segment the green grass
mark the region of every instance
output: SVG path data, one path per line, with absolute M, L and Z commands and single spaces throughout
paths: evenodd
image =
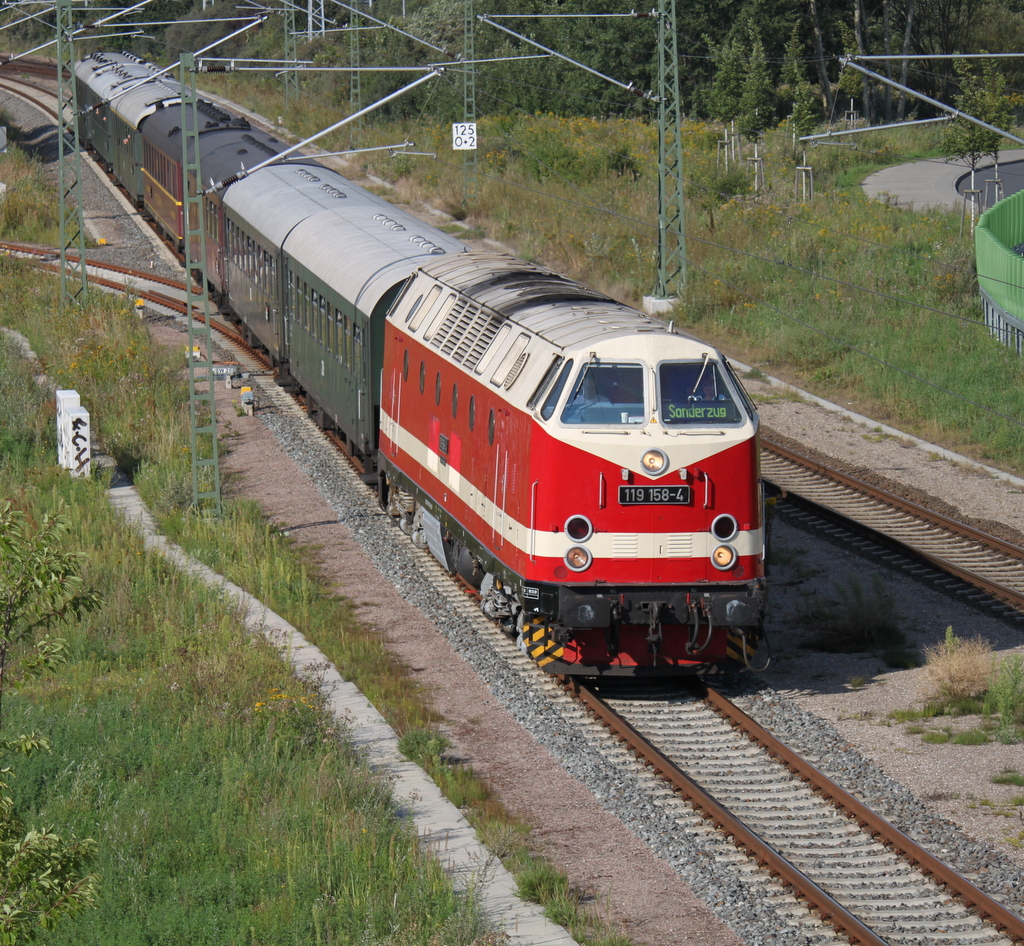
M 63 833 L 97 838 L 102 889 L 98 908 L 54 931 L 50 943 L 358 942 L 368 935 L 379 941 L 472 943 L 483 930 L 472 901 L 456 894 L 440 866 L 422 853 L 414 830 L 399 818 L 387 782 L 365 768 L 308 686 L 296 682 L 270 647 L 246 634 L 240 615 L 216 593 L 172 568 L 112 512 L 102 475 L 74 481 L 53 467 L 52 405 L 39 396 L 27 367 L 13 360 L 5 343 L 0 352 L 0 495 L 8 496 L 35 517 L 62 500 L 73 511 L 70 544 L 88 555 L 82 577 L 102 595 L 102 609 L 61 632 L 68 642 L 69 663 L 60 672 L 26 685 L 9 701 L 8 732 L 39 731 L 51 739 L 54 751 L 14 763 L 17 808 L 30 824 L 53 824 Z M 83 359 L 96 374 L 120 371 L 128 348 L 139 346 L 129 359 L 147 367 L 162 364 L 161 352 L 133 333 L 134 315 L 116 300 L 103 300 L 81 314 L 71 310 L 48 325 L 54 287 L 44 283 L 36 301 L 29 291 L 0 299 L 0 323 L 20 322 L 53 375 L 72 376 L 79 390 L 90 390 Z M 126 417 L 105 423 L 101 400 L 86 402 L 111 440 L 130 439 L 143 476 L 181 441 L 181 412 L 148 418 L 153 438 L 137 440 L 130 397 L 125 399 Z M 8 271 L 12 286 L 40 286 L 38 279 Z M 150 403 L 148 392 L 135 388 L 139 402 Z
M 18 131 L 0 109 L 0 124 L 9 127 L 10 143 L 7 151 L 0 154 L 0 180 L 7 185 L 7 190 L 0 202 L 0 238 L 14 242 L 34 242 L 50 245 L 59 244 L 59 204 L 53 199 L 40 162 L 30 157 L 17 145 L 19 138 Z

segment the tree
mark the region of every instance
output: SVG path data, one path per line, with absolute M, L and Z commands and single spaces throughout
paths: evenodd
M 69 527 L 63 511 L 44 515 L 37 529 L 31 530 L 27 515 L 7 500 L 0 507 L 0 731 L 4 727 L 3 696 L 30 676 L 50 670 L 64 661 L 64 641 L 42 637 L 16 662 L 12 658 L 16 649 L 40 631 L 81 615 L 96 605 L 98 596 L 86 589 L 79 573 L 82 557 L 59 546 Z M 13 946 L 31 941 L 63 917 L 74 915 L 94 904 L 99 878 L 88 870 L 95 857 L 96 845 L 92 839 L 63 839 L 50 828 L 27 830 L 16 814 L 9 786 L 14 769 L 9 765 L 0 768 L 0 946 Z M 0 739 L 0 759 L 50 749 L 46 739 L 34 734 Z
M 775 90 L 769 71 L 764 46 L 759 35 L 752 31 L 752 47 L 747 66 L 740 103 L 740 112 L 738 118 L 738 129 L 750 141 L 758 140 L 765 129 L 775 124 Z
M 792 105 L 792 123 L 798 137 L 812 134 L 819 124 L 821 117 L 820 101 L 809 83 L 805 82 L 797 87 L 796 92 Z
M 744 79 L 743 63 L 745 54 L 737 40 L 733 39 L 715 49 L 714 55 L 715 71 L 709 98 L 709 111 L 713 118 L 725 124 L 739 115 Z
M 955 99 L 957 108 L 962 112 L 1000 128 L 1008 128 L 1013 121 L 1012 110 L 1006 92 L 1006 81 L 992 60 L 985 60 L 980 68 L 972 66 L 972 61 L 957 59 L 954 65 L 960 81 L 960 91 Z M 971 170 L 973 190 L 975 171 L 982 160 L 989 156 L 996 160 L 1002 136 L 958 116 L 947 126 L 943 141 L 943 149 L 947 157 L 965 161 Z

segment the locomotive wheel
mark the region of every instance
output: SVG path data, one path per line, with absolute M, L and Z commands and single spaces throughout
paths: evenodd
M 562 658 L 564 653 L 564 647 L 555 641 L 553 631 L 544 619 L 532 619 L 523 626 L 523 639 L 527 654 L 541 667 Z

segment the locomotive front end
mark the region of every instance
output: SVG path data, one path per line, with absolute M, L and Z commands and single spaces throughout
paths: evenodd
M 530 452 L 530 482 L 535 484 L 534 554 L 524 563 L 522 633 L 525 650 L 549 671 L 582 675 L 690 673 L 750 664 L 762 636 L 765 601 L 763 504 L 758 471 L 757 414 L 740 384 L 719 354 L 687 337 L 667 334 L 616 340 L 608 353 L 598 347 L 566 360 L 535 410 L 536 426 Z

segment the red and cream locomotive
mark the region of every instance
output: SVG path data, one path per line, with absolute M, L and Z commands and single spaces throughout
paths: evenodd
M 421 263 L 391 310 L 385 324 L 379 463 L 388 510 L 415 541 L 481 592 L 483 609 L 520 635 L 521 645 L 546 671 L 579 675 L 690 673 L 746 663 L 761 639 L 765 598 L 763 506 L 758 467 L 758 421 L 754 407 L 720 353 L 671 327 L 535 265 L 504 256 L 466 253 Z

